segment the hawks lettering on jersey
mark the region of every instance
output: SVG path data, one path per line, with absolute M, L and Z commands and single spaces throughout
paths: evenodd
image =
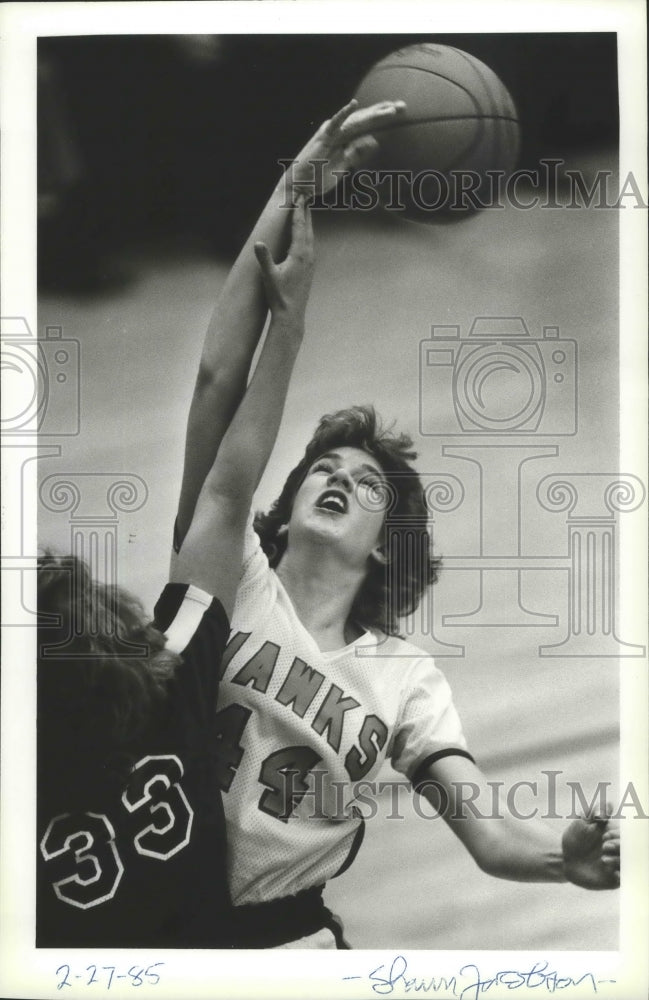
M 278 703 L 287 707 L 302 719 L 318 694 L 325 680 L 325 676 L 296 656 L 275 698 Z M 368 773 L 387 740 L 388 727 L 376 714 L 365 715 L 357 735 L 357 742 L 350 749 L 345 758 L 345 768 L 351 781 L 358 781 Z M 331 683 L 311 725 L 314 732 L 325 737 L 330 747 L 337 753 L 340 749 L 345 713 L 360 707 L 359 701 L 344 692 L 337 684 Z M 280 646 L 267 641 L 251 656 L 231 679 L 231 683 L 244 687 L 249 685 L 257 691 L 266 693 L 280 652 Z M 223 658 L 222 675 L 226 670 L 234 653 L 240 651 L 250 638 L 250 633 L 235 633 L 230 639 Z

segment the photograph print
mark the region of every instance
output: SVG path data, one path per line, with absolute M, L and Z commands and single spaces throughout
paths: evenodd
M 646 768 L 633 749 L 647 639 L 633 574 L 646 522 L 646 475 L 624 422 L 644 392 L 628 359 L 640 359 L 646 321 L 627 304 L 639 272 L 619 268 L 647 199 L 644 178 L 619 143 L 626 111 L 619 32 L 532 22 L 533 29 L 435 30 L 434 18 L 418 18 L 424 30 L 322 30 L 255 30 L 253 15 L 236 29 L 214 10 L 210 31 L 130 30 L 126 10 L 119 31 L 39 32 L 36 41 L 36 310 L 2 312 L 3 374 L 13 405 L 2 425 L 3 463 L 21 501 L 5 538 L 11 635 L 29 631 L 33 641 L 36 803 L 28 857 L 35 879 L 31 948 L 62 957 L 50 985 L 78 988 L 91 960 L 154 992 L 164 968 L 145 957 L 162 952 L 182 967 L 190 950 L 231 963 L 244 950 L 288 953 L 319 983 L 323 949 L 378 954 L 342 957 L 331 973 L 342 996 L 402 995 L 415 987 L 456 996 L 539 985 L 623 998 L 624 918 L 637 869 L 625 860 L 647 828 Z M 99 960 L 105 951 L 142 955 L 139 965 Z M 35 550 L 23 527 L 28 506 L 36 521 Z

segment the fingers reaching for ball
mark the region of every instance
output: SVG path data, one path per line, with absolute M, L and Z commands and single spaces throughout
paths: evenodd
M 294 192 L 301 192 L 311 197 L 322 194 L 335 187 L 344 171 L 356 168 L 367 161 L 377 147 L 377 141 L 372 132 L 387 127 L 388 123 L 397 119 L 405 111 L 405 103 L 400 100 L 381 101 L 367 107 L 360 108 L 357 99 L 352 99 L 323 124 L 298 155 L 290 168 L 289 181 Z
M 358 100 L 352 99 L 335 113 L 332 117 L 323 123 L 321 130 L 331 136 L 338 134 L 344 123 L 349 117 L 358 107 Z
M 381 126 L 403 115 L 406 109 L 405 101 L 399 99 L 381 101 L 366 107 L 359 107 L 358 100 L 354 99 L 332 117 L 328 125 L 331 134 L 340 134 L 346 137 L 364 135 Z
M 356 169 L 368 160 L 378 147 L 378 143 L 374 136 L 369 135 L 365 135 L 355 139 L 345 146 L 343 153 L 345 166 L 348 169 Z

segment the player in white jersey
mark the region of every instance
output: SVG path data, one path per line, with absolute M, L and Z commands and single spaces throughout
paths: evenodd
M 376 779 L 386 759 L 416 784 L 431 760 L 448 754 L 469 756 L 447 682 L 429 657 L 412 645 L 373 626 L 360 606 L 352 615 L 346 635 L 318 644 L 300 619 L 304 607 L 289 595 L 281 565 L 289 565 L 291 544 L 274 573 L 254 531 L 248 531 L 243 573 L 232 618 L 232 634 L 223 659 L 221 707 L 217 719 L 228 769 L 224 776 L 226 824 L 232 844 L 230 885 L 235 904 L 258 904 L 315 889 L 313 911 L 303 903 L 302 924 L 316 916 L 320 887 L 350 865 L 362 839 L 363 826 L 353 802 Z M 352 439 L 372 427 L 373 415 L 368 410 L 357 410 L 327 422 L 317 437 L 317 449 L 332 456 L 318 460 L 298 492 L 315 495 L 312 513 L 305 504 L 306 515 L 322 523 L 321 534 L 314 539 L 309 559 L 323 561 L 315 549 L 343 518 L 353 520 L 355 499 L 351 476 L 367 481 L 368 452 L 342 443 L 345 430 Z M 380 531 L 384 506 L 374 498 L 372 535 Z M 345 566 L 339 566 L 336 581 L 342 592 Z M 247 911 L 251 919 L 260 920 L 264 907 Z M 273 926 L 278 939 L 288 928 Z M 297 528 L 299 497 L 291 530 Z M 383 567 L 378 563 L 377 581 L 383 581 Z M 323 442 L 338 440 L 335 452 Z M 369 494 L 376 488 L 369 484 L 359 489 Z M 411 534 L 417 525 L 414 518 L 407 526 Z M 349 482 L 343 483 L 349 462 Z M 343 465 L 336 467 L 334 453 Z
M 438 809 L 482 869 L 499 877 L 528 881 L 569 881 L 587 888 L 613 888 L 619 884 L 619 834 L 607 817 L 591 815 L 570 825 L 562 839 L 543 825 L 482 817 L 462 808 L 461 790 L 468 785 L 487 795 L 486 780 L 469 754 L 446 681 L 427 655 L 396 637 L 399 617 L 412 611 L 436 573 L 426 526 L 426 509 L 421 484 L 410 463 L 414 456 L 409 438 L 382 431 L 371 408 L 355 408 L 324 418 L 273 508 L 248 531 L 243 573 L 232 618 L 232 633 L 224 658 L 218 727 L 220 735 L 221 772 L 230 856 L 230 887 L 238 912 L 238 943 L 245 947 L 345 947 L 340 930 L 321 900 L 323 884 L 351 863 L 363 828 L 353 806 L 362 784 L 374 778 L 386 757 Z M 234 391 L 242 385 L 265 315 L 262 286 L 245 247 L 224 290 L 220 307 L 242 334 L 231 356 L 215 328 L 206 340 L 188 428 L 185 472 L 179 505 L 177 542 L 182 540 L 215 440 L 209 387 L 222 370 Z M 397 102 L 359 111 L 351 103 L 320 129 L 280 180 L 247 245 L 261 238 L 275 253 L 281 246 L 281 207 L 295 191 L 325 192 L 374 143 L 368 132 L 401 112 Z

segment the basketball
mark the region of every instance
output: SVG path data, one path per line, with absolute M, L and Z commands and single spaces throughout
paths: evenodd
M 497 177 L 487 172 L 502 171 L 506 176 L 515 168 L 519 150 L 520 130 L 517 112 L 511 96 L 496 74 L 479 59 L 457 48 L 431 43 L 421 43 L 393 52 L 374 65 L 360 83 L 355 94 L 361 108 L 383 101 L 401 99 L 406 102 L 406 111 L 396 122 L 373 132 L 380 146 L 368 166 L 379 171 L 379 196 L 384 206 L 416 221 L 447 222 L 467 217 L 494 200 L 497 192 Z

